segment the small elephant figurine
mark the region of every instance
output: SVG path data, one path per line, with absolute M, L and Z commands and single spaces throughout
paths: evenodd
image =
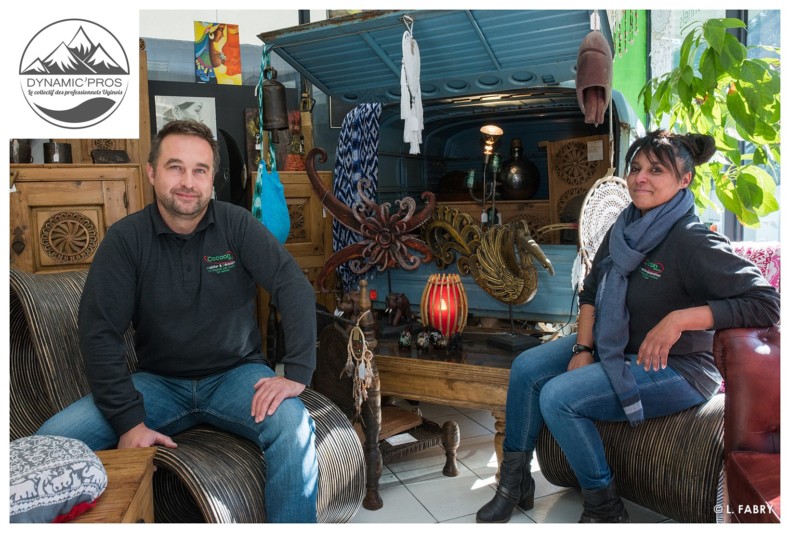
M 347 293 L 343 293 L 342 299 L 338 299 L 337 306 L 338 309 L 343 312 L 344 317 L 354 322 L 359 315 L 359 308 L 358 304 L 359 290 Z
M 385 313 L 389 314 L 389 324 L 392 326 L 398 326 L 403 319 L 408 320 L 412 319 L 412 314 L 409 300 L 407 298 L 404 293 L 389 293 L 386 298 L 386 303 L 387 307 Z

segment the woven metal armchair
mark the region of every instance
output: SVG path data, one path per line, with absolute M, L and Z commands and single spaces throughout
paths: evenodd
M 46 419 L 89 392 L 77 338 L 77 310 L 86 275 L 85 271 L 48 274 L 30 274 L 11 269 L 10 275 L 10 439 L 16 439 L 34 433 Z M 265 462 L 259 448 L 252 442 L 209 426 L 198 426 L 178 434 L 178 449 L 159 448 L 155 457 L 154 494 L 155 517 L 158 522 L 265 522 L 264 497 Z M 318 522 L 347 522 L 357 512 L 365 492 L 365 468 L 362 446 L 346 415 L 324 396 L 308 388 L 300 396 L 315 422 L 319 475 L 318 498 Z M 136 362 L 131 329 L 126 334 L 129 368 L 134 369 Z
M 716 505 L 723 502 L 723 432 L 724 394 L 718 394 L 704 404 L 672 415 L 648 420 L 635 428 L 626 422 L 596 422 L 604 443 L 605 453 L 621 496 L 679 522 L 716 522 L 721 520 Z M 536 452 L 541 471 L 550 483 L 566 487 L 579 487 L 578 482 L 564 454 L 548 429 L 544 427 L 538 440 Z

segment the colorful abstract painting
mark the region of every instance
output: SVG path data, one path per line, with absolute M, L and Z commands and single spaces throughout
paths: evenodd
M 194 21 L 195 47 L 195 74 L 197 83 L 214 83 L 236 85 L 242 85 L 242 75 L 238 25 L 230 24 Z

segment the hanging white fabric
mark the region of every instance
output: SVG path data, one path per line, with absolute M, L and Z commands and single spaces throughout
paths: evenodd
M 404 141 L 410 144 L 409 154 L 420 154 L 419 146 L 422 142 L 423 118 L 420 84 L 420 59 L 419 48 L 411 32 L 407 30 L 403 33 L 402 46 L 403 56 L 401 74 L 401 117 L 404 121 Z

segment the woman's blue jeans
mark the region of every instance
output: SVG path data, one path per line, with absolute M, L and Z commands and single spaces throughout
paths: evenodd
M 600 362 L 568 372 L 567 367 L 572 355 L 571 350 L 577 339 L 575 333 L 538 346 L 524 352 L 515 359 L 511 367 L 506 407 L 504 451 L 533 451 L 544 422 L 564 452 L 582 488 L 589 489 L 603 488 L 611 482 L 612 474 L 606 461 L 602 439 L 593 421 L 627 421 L 620 402 Z M 678 412 L 706 401 L 705 397 L 684 378 L 669 367 L 659 371 L 646 371 L 635 363 L 636 355 L 632 355 L 630 368 L 639 389 L 645 418 L 654 418 Z
M 282 402 L 273 415 L 256 424 L 251 414 L 253 386 L 261 377 L 272 377 L 276 374 L 265 364 L 244 364 L 224 373 L 201 379 L 176 379 L 143 372 L 133 374 L 134 385 L 143 396 L 146 413 L 145 426 L 172 437 L 178 444 L 178 433 L 198 424 L 206 423 L 248 439 L 259 444 L 265 454 L 266 464 L 265 505 L 267 522 L 316 522 L 316 512 L 318 469 L 314 443 L 314 423 L 300 398 L 290 398 Z M 95 405 L 92 396 L 88 395 L 74 403 L 43 424 L 37 433 L 69 437 L 84 441 L 93 451 L 116 447 L 119 437 Z

